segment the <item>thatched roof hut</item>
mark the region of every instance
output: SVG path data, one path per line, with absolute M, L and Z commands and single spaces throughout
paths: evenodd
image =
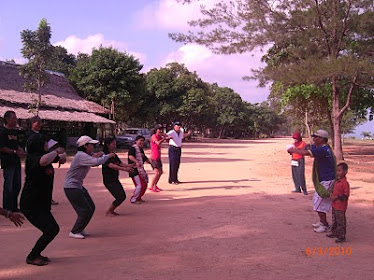
M 109 113 L 108 110 L 96 103 L 86 100 L 79 96 L 63 74 L 52 72 L 48 72 L 48 81 L 42 89 L 42 104 L 39 111 L 39 115 L 42 119 L 47 120 L 70 122 L 75 122 L 103 124 L 115 124 L 115 122 L 104 117 Z M 6 111 L 11 110 L 15 111 L 19 119 L 28 119 L 34 115 L 29 109 L 30 105 L 34 103 L 38 97 L 37 93 L 31 93 L 24 90 L 25 79 L 19 73 L 18 65 L 11 63 L 0 61 L 0 116 L 2 117 Z

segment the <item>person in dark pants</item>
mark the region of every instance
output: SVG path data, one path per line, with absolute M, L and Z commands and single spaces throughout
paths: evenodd
M 295 190 L 292 192 L 297 193 L 301 193 L 301 190 L 306 196 L 308 193 L 306 188 L 305 171 L 305 159 L 303 155 L 300 155 L 296 153 L 291 153 L 292 156 L 291 165 L 292 176 L 294 184 Z M 294 140 L 294 147 L 301 150 L 306 148 L 306 144 L 302 139 L 301 135 L 299 132 L 295 132 L 292 137 Z
M 114 211 L 126 198 L 125 192 L 119 180 L 119 172 L 120 170 L 128 172 L 133 171 L 132 167 L 136 164 L 131 164 L 133 165 L 123 163 L 115 153 L 114 157 L 106 161 L 102 166 L 103 183 L 115 199 L 110 206 L 106 213 L 107 216 L 115 216 L 120 215 Z M 103 150 L 104 154 L 114 153 L 116 149 L 116 141 L 114 137 L 109 137 L 104 140 L 104 146 Z
M 34 134 L 27 140 L 27 150 L 28 152 L 25 165 L 25 171 L 26 175 L 25 184 L 21 196 L 20 203 L 21 211 L 30 222 L 44 234 L 40 237 L 33 248 L 26 258 L 26 263 L 39 266 L 47 265 L 50 261 L 50 259 L 41 255 L 41 253 L 59 232 L 59 227 L 51 212 L 51 199 L 52 195 L 54 170 L 51 162 L 65 163 L 66 161 L 63 148 L 58 148 L 46 154 L 47 144 L 44 139 L 40 134 Z
M 181 183 L 178 179 L 178 171 L 180 166 L 181 154 L 182 140 L 187 137 L 191 135 L 191 131 L 190 131 L 185 135 L 180 123 L 178 122 L 174 122 L 173 125 L 173 130 L 172 130 L 167 133 L 168 137 L 170 137 L 169 144 L 169 148 L 168 152 L 169 158 L 169 178 L 168 180 L 169 184 L 177 184 Z
M 64 182 L 64 190 L 68 199 L 78 216 L 74 225 L 68 237 L 79 239 L 83 239 L 88 235 L 85 229 L 92 217 L 95 210 L 95 205 L 87 190 L 83 185 L 83 181 L 92 166 L 97 166 L 105 163 L 109 158 L 113 158 L 115 154 L 110 152 L 107 156 L 102 153 L 94 153 L 94 145 L 98 143 L 98 141 L 91 138 L 91 137 L 84 135 L 77 140 L 78 151 L 72 161 Z
M 15 111 L 7 111 L 4 115 L 4 120 L 5 124 L 3 129 L 0 130 L 0 144 L 1 166 L 3 170 L 4 181 L 3 194 L 3 208 L 9 211 L 15 212 L 19 211 L 18 206 L 18 198 L 21 188 L 21 165 L 20 158 L 24 157 L 24 152 L 20 145 L 19 138 L 19 134 L 16 129 L 17 125 L 17 117 Z

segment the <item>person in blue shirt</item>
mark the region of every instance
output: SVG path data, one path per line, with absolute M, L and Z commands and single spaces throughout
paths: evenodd
M 313 171 L 313 181 L 316 191 L 313 197 L 313 210 L 317 212 L 319 217 L 319 222 L 312 224 L 315 232 L 321 233 L 322 232 L 326 232 L 329 228 L 327 220 L 327 213 L 330 211 L 332 202 L 329 195 L 332 190 L 336 177 L 335 158 L 332 150 L 328 143 L 328 132 L 324 130 L 319 130 L 312 135 L 314 144 L 309 150 L 303 150 L 292 148 L 289 151 L 293 153 L 297 153 L 301 155 L 308 155 L 314 158 L 315 160 Z

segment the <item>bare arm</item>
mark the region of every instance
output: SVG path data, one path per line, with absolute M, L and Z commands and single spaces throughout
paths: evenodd
M 140 167 L 140 163 L 139 162 L 133 155 L 129 155 L 129 159 L 135 163 L 136 165 L 136 167 Z
M 296 154 L 307 156 L 305 155 L 312 156 L 314 155 L 309 151 L 311 150 L 299 149 L 295 148 L 291 148 L 287 150 L 289 151 L 287 152 L 292 153 L 298 153 Z

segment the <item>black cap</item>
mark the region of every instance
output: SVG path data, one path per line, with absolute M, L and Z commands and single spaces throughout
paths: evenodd
M 177 121 L 173 123 L 173 126 L 177 126 L 175 125 L 180 126 L 181 126 L 181 123 Z

